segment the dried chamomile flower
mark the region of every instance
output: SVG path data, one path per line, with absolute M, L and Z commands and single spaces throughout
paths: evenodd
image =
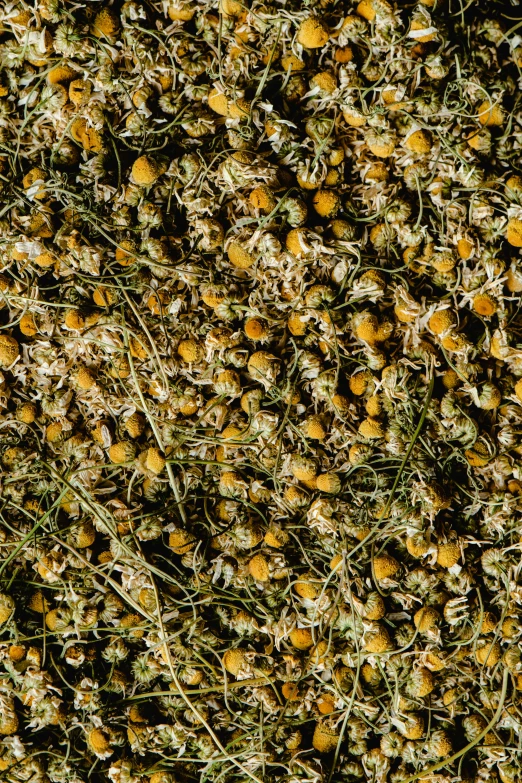
M 386 0 L 314 0 L 308 4 L 229 0 L 73 4 L 68 0 L 3 4 L 0 43 L 0 257 L 0 464 L 2 471 L 0 627 L 0 766 L 7 777 L 45 783 L 109 779 L 113 783 L 240 780 L 397 783 L 412 779 L 518 782 L 522 678 L 519 567 L 521 503 L 522 350 L 519 296 L 522 291 L 522 180 L 518 151 L 522 132 L 518 98 L 522 47 L 501 3 L 393 3 Z

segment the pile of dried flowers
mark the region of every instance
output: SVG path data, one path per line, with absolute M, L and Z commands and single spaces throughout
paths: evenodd
M 522 273 L 521 28 L 493 3 L 423 0 L 418 4 L 381 1 L 181 0 L 74 3 L 70 0 L 4 1 L 0 15 L 0 368 L 2 498 L 0 516 L 0 777 L 22 783 L 166 783 L 199 781 L 347 781 L 520 783 L 522 736 L 521 581 Z

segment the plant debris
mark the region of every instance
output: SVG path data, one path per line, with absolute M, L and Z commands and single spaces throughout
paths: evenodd
M 0 463 L 0 777 L 10 783 L 219 783 L 358 783 L 521 783 L 522 447 L 522 258 L 522 36 L 502 4 L 440 0 L 393 4 L 387 0 L 178 0 L 74 3 L 70 0 L 6 1 L 0 8 Z

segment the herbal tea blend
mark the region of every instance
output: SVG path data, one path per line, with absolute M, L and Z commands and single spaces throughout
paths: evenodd
M 3 1 L 0 11 L 0 467 L 0 777 L 9 783 L 438 783 L 520 783 L 522 736 L 522 311 L 522 35 L 520 21 L 505 3 L 452 0 L 390 3 L 386 0 L 181 0 L 73 3 L 69 0 Z

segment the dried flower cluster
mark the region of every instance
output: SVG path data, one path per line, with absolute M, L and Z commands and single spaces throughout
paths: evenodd
M 521 27 L 492 2 L 353 0 L 144 0 L 74 3 L 70 0 L 7 1 L 0 10 L 0 462 L 0 776 L 10 783 L 346 782 L 520 783 L 522 735 L 522 316 L 522 73 Z

